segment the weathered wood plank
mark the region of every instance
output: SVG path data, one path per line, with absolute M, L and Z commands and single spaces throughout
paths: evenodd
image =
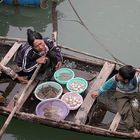
M 121 119 L 121 114 L 120 116 L 119 112 L 117 112 L 109 128 L 110 131 L 115 132 L 118 126 Z
M 17 108 L 17 111 L 21 111 L 20 110 L 25 102 L 31 94 L 39 82 L 39 80 L 37 80 L 33 81 L 33 82 L 30 86 L 26 92 L 26 96 L 23 97 L 21 102 Z
M 11 112 L 6 120 L 4 124 L 0 130 L 0 139 L 11 121 L 14 115 L 17 110 L 18 106 L 20 106 L 20 103 L 21 105 L 23 98 L 24 100 L 24 96 L 26 96 L 26 92 L 30 86 L 33 82 L 38 73 L 41 66 L 41 65 L 40 63 L 34 72 L 31 78 L 26 85 L 23 91 L 22 91 L 20 96 L 19 99 L 18 99 L 16 104 Z
M 17 111 L 20 111 L 21 108 L 32 92 L 37 85 L 39 81 L 37 80 L 33 81 L 33 82 L 27 90 L 24 97 L 23 97 L 21 102 L 20 103 L 17 108 Z M 27 85 L 23 84 L 20 89 L 21 89 L 20 92 L 16 93 L 12 100 L 10 101 L 6 108 L 8 109 L 6 110 L 12 111 L 15 106 L 17 101 L 20 97 L 22 92 L 26 86 Z
M 15 94 L 15 95 L 10 101 L 6 107 L 8 111 L 9 109 L 10 113 L 14 107 L 16 104 L 16 103 L 20 96 L 26 85 L 27 84 L 22 84 L 24 85 L 21 85 L 20 89 L 20 93 L 18 90 Z
M 52 21 L 53 25 L 52 23 L 53 28 L 53 32 L 57 32 L 56 33 L 58 32 L 58 28 L 57 17 L 57 11 L 56 10 L 57 2 L 53 1 L 52 0 L 52 5 L 51 9 L 52 15 Z
M 90 134 L 96 134 L 100 135 L 98 134 L 105 136 L 114 136 L 116 137 L 131 138 L 135 136 L 130 133 L 120 132 L 114 131 L 116 132 L 112 132 L 107 129 L 105 129 L 97 127 L 86 125 L 80 124 L 76 124 L 73 122 L 62 120 L 60 121 L 54 120 L 47 118 L 43 118 L 38 116 L 34 114 L 31 114 L 23 112 L 16 112 L 15 114 L 15 118 L 34 123 L 42 124 L 42 125 L 54 127 L 59 128 L 65 129 L 69 130 L 74 131 Z M 8 115 L 9 113 L 9 111 L 4 107 L 0 106 L 0 112 L 4 114 L 2 115 Z
M 96 80 L 91 87 L 91 88 L 84 100 L 84 101 L 77 113 L 75 117 L 75 123 L 84 124 L 86 123 L 87 117 L 88 114 L 95 100 L 95 98 L 94 100 L 91 96 L 91 92 L 92 94 L 93 92 L 98 90 L 101 85 L 105 82 L 113 70 L 115 66 L 115 64 L 110 63 L 106 62 L 103 67 Z
M 19 48 L 21 45 L 21 43 L 15 42 L 14 44 L 5 56 L 1 61 L 2 66 L 3 65 L 6 65 L 10 60 Z

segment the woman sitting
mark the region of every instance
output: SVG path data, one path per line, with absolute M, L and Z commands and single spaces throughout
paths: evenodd
M 35 31 L 33 31 L 30 29 L 28 29 L 27 32 L 27 43 L 23 44 L 20 48 L 17 54 L 16 60 L 17 64 L 21 69 L 21 71 L 17 73 L 19 74 L 17 75 L 24 76 L 28 76 L 28 79 L 30 79 L 33 73 L 39 64 L 43 64 L 41 68 L 40 72 L 43 73 L 49 68 L 52 70 L 50 71 L 54 71 L 60 68 L 62 64 L 63 59 L 61 53 L 60 48 L 54 46 L 54 44 L 52 40 L 47 37 L 45 38 L 43 38 L 41 34 Z

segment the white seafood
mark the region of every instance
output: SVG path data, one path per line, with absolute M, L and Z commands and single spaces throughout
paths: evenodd
M 63 99 L 70 107 L 74 107 L 81 104 L 82 103 L 81 100 L 71 95 Z
M 85 86 L 86 85 L 77 81 L 74 82 L 69 85 L 70 89 L 77 92 L 82 92 L 80 91 L 84 90 Z

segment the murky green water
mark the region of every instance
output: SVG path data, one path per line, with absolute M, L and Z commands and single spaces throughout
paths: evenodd
M 13 119 L 13 120 L 7 130 L 7 133 L 3 135 L 2 140 L 55 140 L 53 139 L 62 140 L 86 140 L 84 139 L 92 140 L 90 139 L 97 140 L 95 139 L 102 140 L 102 139 L 109 140 L 116 140 L 118 139 L 103 137 L 99 136 L 95 136 L 86 134 L 76 133 L 78 132 L 73 132 L 65 130 L 59 129 L 48 127 L 41 125 L 40 125 L 29 123 L 22 121 L 18 121 Z M 1 115 L 1 120 L 4 120 L 4 117 L 3 119 Z
M 67 0 L 61 0 L 57 6 L 59 22 L 59 43 L 63 44 L 66 46 L 83 51 L 104 57 L 111 58 L 111 56 L 106 52 L 104 48 L 108 49 L 113 55 L 128 64 L 132 64 L 135 66 L 140 67 L 139 55 L 140 49 L 140 18 L 139 20 L 140 12 L 140 0 L 89 0 L 71 0 L 74 6 L 80 16 L 83 20 L 86 25 L 93 34 L 92 37 L 83 26 L 77 22 L 78 19 Z M 39 8 L 31 7 L 20 7 L 8 6 L 1 4 L 0 7 L 0 35 L 3 36 L 19 37 L 26 38 L 26 29 L 30 28 L 34 29 L 40 32 L 45 36 L 51 36 L 52 29 L 51 20 L 51 15 L 50 7 L 44 10 Z M 97 137 L 93 136 L 55 129 L 49 128 L 39 125 L 34 125 L 19 121 L 13 121 L 10 126 L 7 132 L 8 133 L 3 136 L 3 140 L 33 140 L 47 139 L 52 140 L 57 138 L 63 140 L 68 139 L 96 139 Z M 99 139 L 110 139 L 108 138 L 98 137 Z

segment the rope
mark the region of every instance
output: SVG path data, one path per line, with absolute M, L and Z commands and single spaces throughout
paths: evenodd
M 104 50 L 117 62 L 119 62 L 125 65 L 126 65 L 126 64 L 114 56 L 110 51 L 111 50 L 109 50 L 105 47 L 103 43 L 100 42 L 95 34 L 91 32 L 87 26 L 86 25 L 78 14 L 73 5 L 71 1 L 72 0 L 68 0 L 73 10 L 77 17 L 78 17 L 79 21 L 73 20 L 74 21 L 75 21 L 81 24 L 88 32 L 92 37 Z

